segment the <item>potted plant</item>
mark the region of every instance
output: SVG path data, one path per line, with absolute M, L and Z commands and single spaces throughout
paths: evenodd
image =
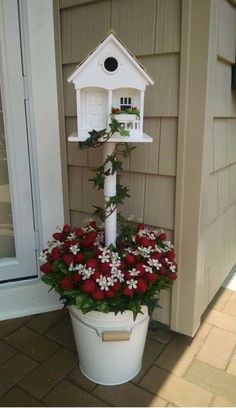
M 98 226 L 94 220 L 83 227 L 73 228 L 66 224 L 60 231 L 54 232 L 47 248 L 41 254 L 42 264 L 40 268 L 43 273 L 42 280 L 58 293 L 63 304 L 69 307 L 80 363 L 81 369 L 86 376 L 97 383 L 109 385 L 119 384 L 127 381 L 134 377 L 140 370 L 148 325 L 149 315 L 157 304 L 160 290 L 171 287 L 176 278 L 177 266 L 175 262 L 175 255 L 172 243 L 168 240 L 164 231 L 150 228 L 141 223 L 127 222 L 120 216 L 120 224 L 116 242 L 109 245 L 105 244 L 105 233 L 104 226 Z M 96 171 L 92 180 L 96 188 L 100 189 L 104 187 L 104 180 L 110 174 L 114 174 L 118 170 L 122 170 L 122 163 L 119 156 L 125 157 L 133 150 L 125 143 L 117 145 L 114 151 Z M 95 213 L 104 221 L 112 214 L 128 194 L 128 189 L 121 185 L 120 178 L 117 187 L 117 194 L 106 201 L 105 207 L 95 207 Z M 119 123 L 113 120 L 110 132 L 100 131 L 93 131 L 85 142 L 80 143 L 81 148 L 97 146 L 108 141 L 112 134 L 119 129 Z

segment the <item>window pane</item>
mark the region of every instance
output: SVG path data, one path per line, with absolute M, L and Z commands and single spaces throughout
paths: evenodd
M 7 155 L 6 148 L 4 127 L 2 106 L 1 99 L 1 91 L 0 94 L 0 258 L 11 257 L 15 257 L 15 251 L 14 234 L 12 216 L 11 202 L 9 184 L 9 179 L 7 161 Z

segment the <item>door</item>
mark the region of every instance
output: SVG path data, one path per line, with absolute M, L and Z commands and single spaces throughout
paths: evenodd
M 0 283 L 3 283 L 36 277 L 37 271 L 34 218 L 33 211 L 30 168 L 29 149 L 27 129 L 26 106 L 26 96 L 23 76 L 18 8 L 18 0 L 1 0 L 0 5 L 0 94 L 1 98 L 0 113 Z
M 107 96 L 106 92 L 87 92 L 86 104 L 87 118 L 87 129 L 90 129 L 101 130 L 107 127 Z

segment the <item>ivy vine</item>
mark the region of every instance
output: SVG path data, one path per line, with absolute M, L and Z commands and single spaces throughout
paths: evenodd
M 99 190 L 104 189 L 105 176 L 113 175 L 117 172 L 120 172 L 117 176 L 116 191 L 116 195 L 109 198 L 105 203 L 104 207 L 92 206 L 95 208 L 94 215 L 98 216 L 103 221 L 107 218 L 117 209 L 118 205 L 123 204 L 125 198 L 129 197 L 129 189 L 121 183 L 121 172 L 123 171 L 122 160 L 130 156 L 132 150 L 136 148 L 135 145 L 131 147 L 129 143 L 125 142 L 118 142 L 116 145 L 114 150 L 111 155 L 108 155 L 104 163 L 94 170 L 95 174 L 89 181 L 92 181 L 95 189 Z M 129 136 L 129 131 L 125 129 L 125 124 L 114 119 L 112 119 L 109 125 L 109 130 L 104 129 L 99 131 L 93 130 L 89 134 L 90 136 L 83 142 L 79 142 L 79 149 L 86 149 L 91 147 L 96 148 L 104 144 L 116 133 L 118 133 L 122 136 Z

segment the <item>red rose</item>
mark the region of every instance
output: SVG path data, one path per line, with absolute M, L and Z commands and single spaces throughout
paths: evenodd
M 140 244 L 144 247 L 149 247 L 150 245 L 150 240 L 146 237 L 142 237 L 140 241 Z
M 169 260 L 173 261 L 175 258 L 175 254 L 174 250 L 171 250 L 167 251 L 165 255 Z
M 140 244 L 142 239 L 142 237 L 138 235 L 136 235 L 135 240 L 136 242 Z
M 117 282 L 114 282 L 113 289 L 114 290 L 116 291 L 120 289 L 121 288 L 121 284 L 118 280 Z
M 77 253 L 74 258 L 76 263 L 83 263 L 84 259 L 84 255 L 81 253 Z
M 163 232 L 159 234 L 158 238 L 163 241 L 165 241 L 167 237 L 166 235 L 167 234 Z
M 138 279 L 137 288 L 137 292 L 141 293 L 145 293 L 147 290 L 148 286 L 147 282 L 143 279 Z
M 105 296 L 109 298 L 113 298 L 115 295 L 114 291 L 110 289 L 109 290 L 105 292 Z
M 95 239 L 97 235 L 97 232 L 95 231 L 91 231 L 87 233 L 87 237 L 91 239 Z
M 125 267 L 126 266 L 124 261 L 120 261 L 119 269 L 124 269 Z
M 69 234 L 71 231 L 71 227 L 67 224 L 65 224 L 62 231 L 64 232 L 62 233 Z
M 145 227 L 146 226 L 142 223 L 141 223 L 137 225 L 137 231 L 143 230 Z
M 164 267 L 160 268 L 158 271 L 158 275 L 161 276 L 166 276 L 168 273 L 167 269 Z
M 74 258 L 73 254 L 67 254 L 63 256 L 63 260 L 65 264 L 69 266 L 72 262 L 73 264 Z
M 93 249 L 94 256 L 97 257 L 101 254 L 101 252 L 98 248 L 94 248 L 96 249 Z
M 44 263 L 44 264 L 40 266 L 40 270 L 45 274 L 49 274 L 52 270 L 52 267 L 50 263 L 48 262 Z
M 136 264 L 135 268 L 139 273 L 138 277 L 139 276 L 140 277 L 144 276 L 145 272 L 144 264 L 140 263 L 139 263 L 137 264 Z
M 75 283 L 79 283 L 80 282 L 82 277 L 81 276 L 79 273 L 75 273 L 73 276 L 73 280 Z
M 168 278 L 172 280 L 172 281 L 176 280 L 177 276 L 175 273 L 170 272 L 168 275 Z
M 91 279 L 87 279 L 89 280 L 85 280 L 81 287 L 81 290 L 86 293 L 91 293 L 95 290 L 96 286 L 95 282 Z
M 58 259 L 59 257 L 60 259 L 61 252 L 60 254 L 60 249 L 58 248 L 53 248 L 51 254 L 51 260 L 54 261 Z
M 158 276 L 156 274 L 152 273 L 147 273 L 146 276 L 147 281 L 151 282 L 155 282 L 157 280 Z
M 98 260 L 93 258 L 94 259 L 90 259 L 86 261 L 86 265 L 87 267 L 91 267 L 92 269 L 96 269 L 96 268 L 98 264 Z
M 151 259 L 155 259 L 160 260 L 162 256 L 162 252 L 156 252 L 152 255 Z
M 65 252 L 69 251 L 69 249 L 71 245 L 70 241 L 66 241 L 65 243 L 64 241 L 63 247 L 64 251 L 67 251 Z
M 123 291 L 123 293 L 125 296 L 132 297 L 133 295 L 133 289 L 129 289 L 128 286 L 126 286 Z
M 62 278 L 60 282 L 60 287 L 64 290 L 69 290 L 73 289 L 73 284 L 71 278 L 70 278 L 66 276 Z
M 136 263 L 136 258 L 135 256 L 131 254 L 127 254 L 124 259 L 125 259 L 126 262 L 130 265 L 132 265 Z
M 99 268 L 101 272 L 105 274 L 106 273 L 110 271 L 110 267 L 108 262 L 104 262 L 106 263 L 100 263 Z
M 62 241 L 63 239 L 62 234 L 58 232 L 57 232 L 52 235 L 54 239 L 58 241 Z
M 96 270 L 91 276 L 91 277 L 95 282 L 97 278 L 98 279 L 99 279 L 101 274 L 100 271 Z
M 85 238 L 82 240 L 81 240 L 80 244 L 82 248 L 91 248 L 93 245 L 94 240 L 93 240 L 90 238 L 87 237 Z
M 99 290 L 101 289 L 96 288 L 92 293 L 91 295 L 94 300 L 100 300 L 104 299 L 105 295 L 104 295 L 103 291 Z
M 96 222 L 94 220 L 90 222 L 89 225 L 91 227 L 95 229 L 96 229 Z
M 79 243 L 75 240 L 70 240 L 69 243 L 70 241 L 70 245 L 69 250 L 70 248 L 71 247 L 76 245 Z
M 75 231 L 76 236 L 80 238 L 82 237 L 84 233 L 82 229 L 83 228 L 77 228 Z
M 128 280 L 131 278 L 131 275 L 129 271 L 125 271 L 124 274 L 125 279 Z

